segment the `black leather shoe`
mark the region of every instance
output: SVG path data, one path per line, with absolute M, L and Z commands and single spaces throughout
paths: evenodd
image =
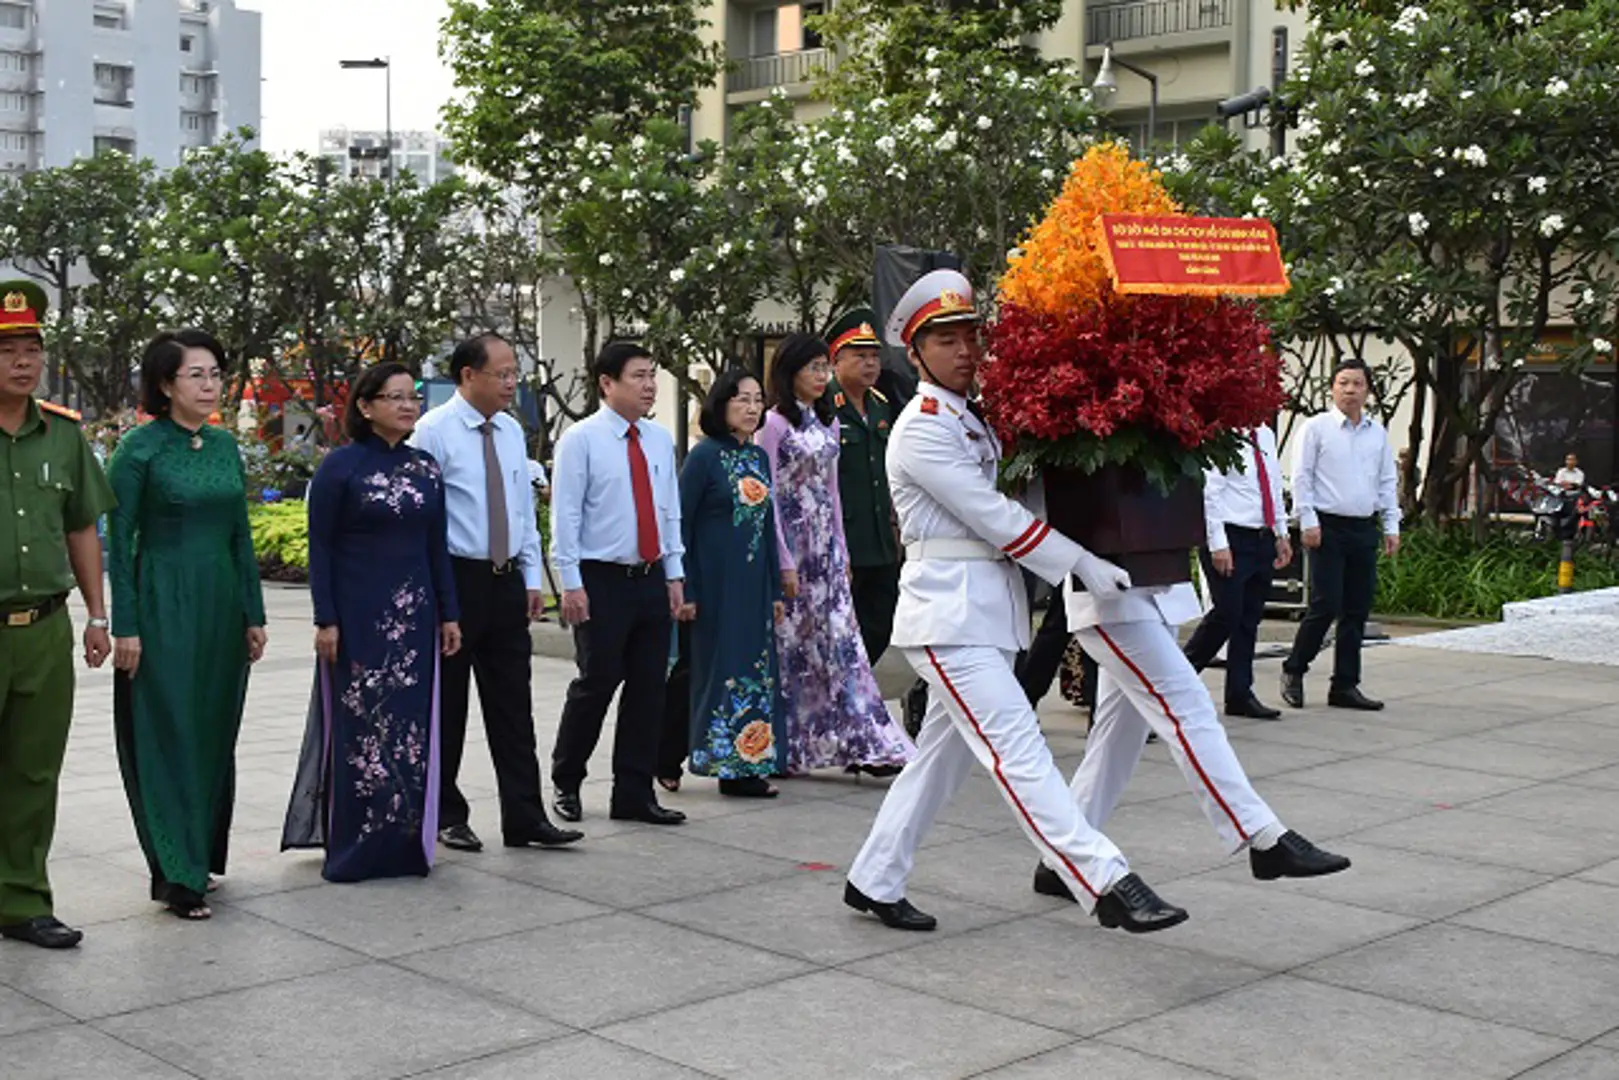
M 937 925 L 937 919 L 920 911 L 904 898 L 894 903 L 885 903 L 872 900 L 850 883 L 846 882 L 844 897 L 845 904 L 857 911 L 873 913 L 886 927 L 909 931 L 933 931 Z
M 1037 866 L 1034 876 L 1033 883 L 1034 891 L 1038 894 L 1054 897 L 1077 903 L 1076 899 L 1065 883 L 1055 871 L 1042 863 Z
M 1385 707 L 1383 702 L 1367 697 L 1356 686 L 1345 690 L 1334 689 L 1329 691 L 1327 704 L 1332 707 L 1364 711 L 1380 711 Z
M 483 848 L 483 843 L 467 823 L 445 827 L 438 832 L 439 842 L 452 849 L 470 852 L 480 852 Z
M 1255 878 L 1261 880 L 1274 880 L 1285 877 L 1298 878 L 1321 876 L 1347 870 L 1352 864 L 1348 858 L 1322 850 L 1296 832 L 1288 829 L 1273 847 L 1264 851 L 1250 849 L 1250 865 Z
M 1283 671 L 1281 675 L 1281 695 L 1285 703 L 1293 708 L 1300 709 L 1305 708 L 1304 684 L 1302 675 Z
M 576 823 L 582 820 L 582 806 L 578 791 L 559 790 L 554 794 L 553 809 L 561 820 L 572 823 Z
M 515 847 L 519 848 L 534 845 L 545 847 L 557 847 L 569 845 L 583 839 L 584 834 L 578 830 L 559 828 L 548 821 L 543 821 L 521 833 L 503 833 L 503 845 L 509 848 Z
M 633 821 L 656 825 L 678 825 L 686 822 L 686 815 L 682 812 L 662 807 L 654 801 L 649 801 L 637 805 L 615 806 L 610 809 L 610 819 L 622 821 Z
M 1261 720 L 1275 720 L 1281 717 L 1281 712 L 1264 704 L 1254 695 L 1250 693 L 1244 700 L 1228 700 L 1225 705 L 1224 712 L 1226 716 L 1251 718 Z
M 1165 901 L 1133 871 L 1117 881 L 1109 891 L 1098 898 L 1094 913 L 1100 924 L 1107 928 L 1121 928 L 1131 933 L 1147 933 L 1167 929 L 1188 920 L 1188 912 Z
M 67 926 L 52 916 L 39 916 L 25 922 L 0 926 L 0 937 L 25 942 L 46 949 L 65 949 L 77 946 L 83 939 L 83 932 Z

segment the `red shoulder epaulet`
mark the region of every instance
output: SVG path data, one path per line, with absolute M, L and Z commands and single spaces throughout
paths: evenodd
M 36 403 L 41 410 L 75 422 L 82 421 L 82 414 L 70 408 L 48 400 L 39 399 Z
M 939 403 L 937 399 L 926 397 L 922 397 L 919 409 L 923 414 L 932 415 L 938 415 L 939 411 Z

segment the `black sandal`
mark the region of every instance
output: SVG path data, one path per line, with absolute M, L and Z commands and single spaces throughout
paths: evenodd
M 723 796 L 746 798 L 776 798 L 780 792 L 761 777 L 747 777 L 736 779 L 720 779 L 718 783 L 719 793 Z
M 877 779 L 890 778 L 899 774 L 905 766 L 894 764 L 883 764 L 877 765 L 865 764 L 849 765 L 845 769 L 846 773 L 858 776 L 863 774 Z
M 679 792 L 681 785 L 681 778 L 677 776 L 675 777 L 662 777 L 656 778 L 657 784 L 667 792 L 672 794 Z
M 165 906 L 165 910 L 178 918 L 188 921 L 204 921 L 210 919 L 213 913 L 210 907 L 205 903 L 188 904 L 184 903 L 170 903 Z

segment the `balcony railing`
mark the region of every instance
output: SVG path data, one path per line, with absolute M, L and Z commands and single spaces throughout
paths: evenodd
M 1086 42 L 1093 45 L 1163 35 L 1223 28 L 1232 24 L 1232 0 L 1123 0 L 1086 6 Z
M 809 81 L 819 69 L 826 67 L 830 61 L 827 52 L 823 47 L 742 59 L 727 77 L 727 92 L 736 93 L 796 85 Z

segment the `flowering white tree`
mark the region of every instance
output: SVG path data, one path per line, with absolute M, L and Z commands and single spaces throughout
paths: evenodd
M 1275 307 L 1284 334 L 1323 345 L 1320 356 L 1373 353 L 1378 339 L 1399 345 L 1401 356 L 1382 374 L 1391 391 L 1408 378 L 1414 409 L 1404 495 L 1408 507 L 1437 517 L 1454 507 L 1456 489 L 1474 467 L 1489 470 L 1484 452 L 1530 357 L 1551 353 L 1576 370 L 1611 353 L 1619 304 L 1619 114 L 1612 89 L 1619 79 L 1619 2 L 1488 4 L 1443 0 L 1405 6 L 1333 0 L 1311 4 L 1312 26 L 1294 74 L 1282 90 L 1287 107 L 1297 110 L 1296 148 L 1286 158 L 1264 163 L 1216 137 L 1190 148 L 1175 190 L 1191 202 L 1275 219 L 1292 269 L 1293 292 Z M 1416 471 L 1425 450 L 1424 483 L 1418 502 Z M 1547 334 L 1566 325 L 1572 336 Z

